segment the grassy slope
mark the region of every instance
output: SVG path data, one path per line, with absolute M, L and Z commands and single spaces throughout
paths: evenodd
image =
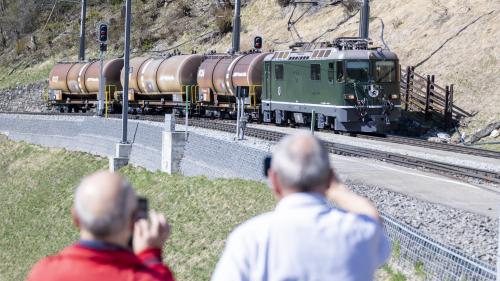
M 86 154 L 50 149 L 8 141 L 0 134 L 0 224 L 0 280 L 23 280 L 33 264 L 42 257 L 55 253 L 78 239 L 78 234 L 72 225 L 69 213 L 73 197 L 73 189 L 81 177 L 94 171 L 107 168 L 107 160 Z M 151 208 L 165 213 L 173 227 L 173 233 L 165 249 L 166 261 L 174 271 L 178 280 L 188 280 L 193 281 L 208 280 L 211 273 L 223 248 L 226 236 L 234 226 L 252 216 L 272 209 L 275 200 L 264 184 L 250 181 L 218 179 L 213 181 L 203 177 L 191 177 L 171 176 L 159 173 L 153 173 L 137 168 L 127 167 L 121 171 L 134 184 L 139 194 L 149 197 Z M 401 273 L 386 266 L 377 273 L 377 280 L 407 280 Z
M 22 280 L 31 266 L 40 258 L 56 252 L 77 239 L 77 233 L 71 224 L 69 212 L 73 195 L 72 190 L 82 176 L 96 170 L 107 168 L 107 160 L 80 153 L 67 152 L 62 150 L 50 150 L 29 145 L 7 141 L 0 141 L 0 201 L 2 205 L 0 209 L 0 261 L 0 280 Z M 139 193 L 150 198 L 151 208 L 159 210 L 167 215 L 173 227 L 173 233 L 166 248 L 166 261 L 171 265 L 179 280 L 207 280 L 223 247 L 225 237 L 234 226 L 252 216 L 272 208 L 274 200 L 267 188 L 261 183 L 236 180 L 209 180 L 203 177 L 185 177 L 146 172 L 141 169 L 127 168 L 122 171 L 134 184 Z

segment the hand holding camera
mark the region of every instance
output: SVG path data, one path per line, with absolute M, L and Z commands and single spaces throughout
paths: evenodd
M 170 233 L 170 226 L 167 222 L 165 217 L 161 214 L 151 211 L 149 215 L 150 222 L 146 219 L 141 219 L 136 222 L 134 226 L 133 251 L 137 254 L 147 249 L 155 248 L 157 249 L 161 249 L 169 237 Z

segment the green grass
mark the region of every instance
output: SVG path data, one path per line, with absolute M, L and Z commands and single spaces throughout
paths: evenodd
M 0 261 L 0 280 L 23 280 L 33 264 L 41 258 L 55 253 L 78 239 L 78 233 L 71 223 L 70 210 L 73 196 L 72 192 L 81 177 L 94 171 L 107 168 L 107 160 L 86 154 L 42 148 L 22 143 L 11 142 L 0 136 Z M 171 237 L 165 248 L 165 261 L 171 266 L 178 280 L 208 280 L 222 250 L 228 233 L 238 224 L 256 214 L 272 209 L 274 202 L 272 195 L 264 184 L 250 181 L 221 179 L 211 180 L 204 177 L 182 177 L 148 172 L 143 169 L 128 167 L 121 171 L 135 186 L 139 194 L 147 196 L 150 200 L 150 207 L 166 214 L 173 228 Z
M 426 275 L 425 270 L 424 263 L 421 261 L 417 261 L 414 265 L 415 274 L 419 277 L 424 279 Z
M 382 267 L 382 270 L 388 275 L 385 279 L 387 280 L 385 281 L 406 281 L 407 279 L 405 275 L 401 272 L 399 271 L 395 271 L 387 264 Z

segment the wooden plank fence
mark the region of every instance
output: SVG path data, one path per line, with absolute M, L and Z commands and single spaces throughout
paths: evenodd
M 400 82 L 401 96 L 404 103 L 404 110 L 423 113 L 425 120 L 432 120 L 442 124 L 445 129 L 451 128 L 453 120 L 458 120 L 464 117 L 471 117 L 471 114 L 457 106 L 453 104 L 454 85 L 441 86 L 435 83 L 435 75 L 430 75 L 424 76 L 416 73 L 414 67 L 407 67 L 406 70 L 401 68 Z

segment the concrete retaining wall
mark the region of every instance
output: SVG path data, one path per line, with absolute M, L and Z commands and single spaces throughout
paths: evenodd
M 22 141 L 47 147 L 63 148 L 74 151 L 80 151 L 102 156 L 111 157 L 115 155 L 115 145 L 121 140 L 121 121 L 116 119 L 106 119 L 94 117 L 66 116 L 57 116 L 53 117 L 32 115 L 18 115 L 0 114 L 0 132 L 6 133 L 11 140 Z M 204 175 L 212 178 L 217 177 L 234 177 L 258 180 L 263 179 L 261 164 L 267 152 L 256 149 L 241 146 L 236 143 L 213 138 L 190 131 L 185 148 L 184 156 L 181 161 L 181 172 L 185 175 Z M 160 123 L 130 120 L 129 125 L 128 140 L 133 143 L 130 158 L 131 164 L 153 171 L 161 170 L 162 132 L 165 126 Z

